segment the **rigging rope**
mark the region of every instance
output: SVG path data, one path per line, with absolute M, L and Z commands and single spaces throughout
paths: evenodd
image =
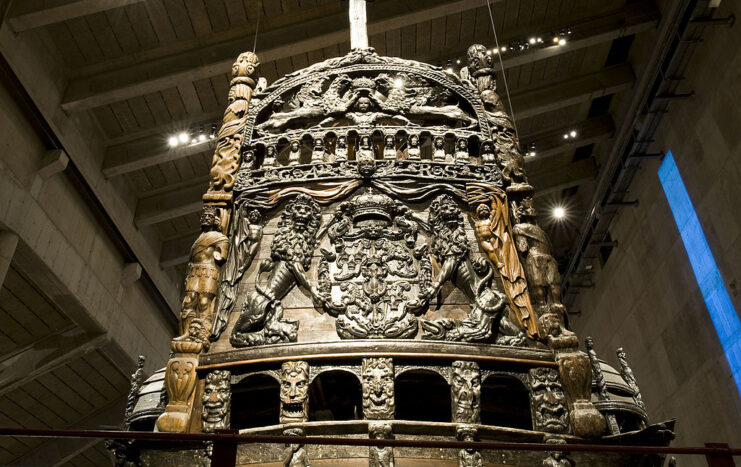
M 516 137 L 519 143 L 519 135 L 516 123 L 515 115 L 512 106 L 512 102 L 509 90 L 503 63 L 497 35 L 496 28 L 494 22 L 492 10 L 490 0 L 485 0 L 487 5 L 488 10 L 495 41 L 496 48 L 499 59 L 501 70 L 503 80 L 508 101 L 508 104 Z
M 256 47 L 257 39 L 259 28 L 260 21 L 262 8 L 263 8 L 263 1 L 261 0 L 258 4 L 258 12 L 255 31 L 253 47 L 253 55 L 256 51 Z

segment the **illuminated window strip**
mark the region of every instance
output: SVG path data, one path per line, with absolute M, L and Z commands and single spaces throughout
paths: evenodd
M 708 244 L 700 223 L 671 152 L 669 150 L 657 172 L 688 255 L 697 282 L 728 361 L 739 392 L 741 392 L 741 323 L 729 296 L 714 258 Z

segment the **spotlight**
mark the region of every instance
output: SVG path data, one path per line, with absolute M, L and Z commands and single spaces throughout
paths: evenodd
M 553 43 L 557 43 L 555 44 L 559 43 L 559 38 L 558 36 L 554 36 L 553 39 Z
M 202 142 L 206 140 L 206 136 L 204 134 L 200 134 L 198 137 L 198 140 Z
M 180 132 L 177 137 L 180 142 L 184 144 L 188 142 L 190 138 L 188 134 L 185 132 Z
M 563 138 L 566 139 L 570 138 L 569 137 L 569 135 L 570 134 L 567 133 L 563 134 Z
M 457 59 L 456 62 L 456 64 L 461 64 L 461 60 L 459 59 Z
M 562 207 L 558 206 L 553 209 L 553 217 L 556 219 L 562 219 L 565 217 L 566 213 L 564 208 Z
M 533 157 L 537 154 L 536 153 L 535 151 L 531 151 L 527 153 L 528 156 Z
M 492 53 L 495 54 L 499 54 L 499 50 L 498 48 L 494 48 L 493 50 L 492 48 Z
M 209 137 L 211 139 L 215 139 L 215 135 L 214 134 L 210 134 Z
M 535 44 L 537 40 L 535 40 L 537 39 L 533 37 L 529 39 L 529 43 L 531 44 Z
M 452 67 L 447 67 L 446 69 L 446 73 L 447 72 L 452 74 L 454 71 Z
M 566 44 L 566 39 L 562 38 L 560 40 L 559 38 L 558 45 L 562 46 Z
M 542 43 L 543 41 L 544 40 L 540 37 L 538 37 L 537 40 L 538 43 Z
M 168 143 L 170 147 L 174 147 L 178 146 L 179 142 L 178 138 L 176 136 L 172 136 L 168 139 Z
M 487 50 L 486 54 L 489 55 L 493 54 L 492 53 L 492 52 L 491 50 Z
M 507 47 L 506 46 L 502 46 L 500 50 L 503 53 L 507 51 Z
M 574 130 L 573 130 L 569 133 L 570 137 L 575 138 L 577 136 L 577 132 Z

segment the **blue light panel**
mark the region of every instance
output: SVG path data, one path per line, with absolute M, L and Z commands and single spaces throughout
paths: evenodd
M 697 282 L 730 366 L 739 392 L 741 392 L 741 322 L 728 294 L 720 273 L 672 154 L 669 150 L 657 172 L 689 258 Z

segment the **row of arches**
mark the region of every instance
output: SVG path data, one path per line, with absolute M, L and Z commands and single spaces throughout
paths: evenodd
M 451 396 L 449 383 L 438 373 L 428 370 L 409 370 L 396 377 L 395 382 L 396 420 L 436 422 L 451 422 Z M 309 421 L 362 420 L 362 391 L 357 376 L 347 370 L 328 370 L 316 376 L 310 384 Z M 532 429 L 532 424 L 529 391 L 521 381 L 511 376 L 493 374 L 483 380 L 481 391 L 481 423 L 487 425 L 526 429 Z M 264 374 L 255 374 L 247 377 L 232 386 L 231 424 L 234 429 L 252 428 L 279 424 L 279 383 L 271 376 Z

